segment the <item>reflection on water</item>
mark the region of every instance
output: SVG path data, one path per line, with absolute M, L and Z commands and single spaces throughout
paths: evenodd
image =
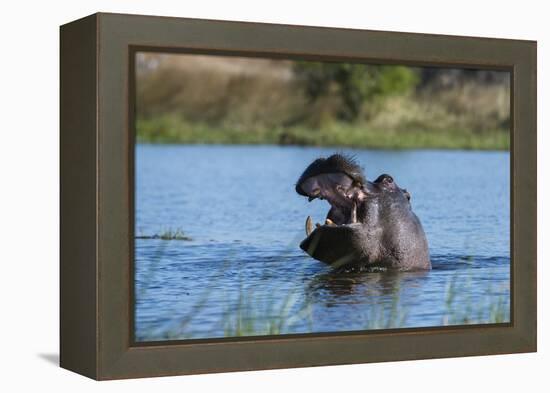
M 363 297 L 372 297 L 391 296 L 397 293 L 403 280 L 414 282 L 414 277 L 419 278 L 424 277 L 429 273 L 424 271 L 412 272 L 393 272 L 391 271 L 379 273 L 340 273 L 332 271 L 318 275 L 309 285 L 307 292 L 313 299 L 317 295 L 317 300 L 322 301 L 321 293 L 328 293 L 325 304 L 329 306 L 338 304 L 338 300 L 345 295 L 357 303 L 364 303 Z
M 168 229 L 180 229 L 193 240 L 136 239 L 136 338 L 142 341 L 246 335 L 345 331 L 396 327 L 438 326 L 444 324 L 503 322 L 509 319 L 509 153 L 453 151 L 353 151 L 371 179 L 383 172 L 392 174 L 400 186 L 411 191 L 413 208 L 422 221 L 429 240 L 433 271 L 422 272 L 338 273 L 305 255 L 297 246 L 304 236 L 303 225 L 307 214 L 321 222 L 328 209 L 326 203 L 318 201 L 310 203 L 294 194 L 294 183 L 305 166 L 314 158 L 332 153 L 333 149 L 279 147 L 209 146 L 160 146 L 138 145 L 136 157 L 136 234 L 146 236 L 157 234 Z

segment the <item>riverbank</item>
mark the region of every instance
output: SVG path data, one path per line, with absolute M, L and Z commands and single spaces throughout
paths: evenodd
M 247 130 L 236 127 L 213 126 L 199 123 L 189 123 L 175 116 L 166 115 L 148 119 L 137 119 L 137 142 L 154 143 L 212 144 L 261 144 L 346 147 L 377 149 L 456 149 L 479 150 L 508 150 L 510 146 L 509 132 L 501 130 L 491 130 L 480 132 L 460 129 L 432 130 L 428 129 L 392 130 L 377 129 L 368 124 L 348 124 L 336 123 L 317 129 L 302 126 L 273 128 L 259 127 Z

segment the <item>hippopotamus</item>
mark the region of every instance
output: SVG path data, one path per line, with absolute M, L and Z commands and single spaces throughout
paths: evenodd
M 366 179 L 362 169 L 354 158 L 340 154 L 335 154 L 325 158 L 318 158 L 309 165 L 302 174 L 296 184 L 296 192 L 312 201 L 316 199 L 325 200 L 331 205 L 323 225 L 317 224 L 314 229 L 310 216 L 306 221 L 306 236 L 299 247 L 312 257 L 335 268 L 347 268 L 376 271 L 391 270 L 399 270 L 403 271 L 431 269 L 427 238 L 420 221 L 412 210 L 410 201 L 411 197 L 408 191 L 399 187 L 391 175 L 385 174 L 379 176 L 372 182 Z

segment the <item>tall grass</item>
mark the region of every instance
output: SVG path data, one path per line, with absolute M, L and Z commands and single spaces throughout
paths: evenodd
M 236 304 L 229 304 L 217 325 L 223 326 L 224 337 L 235 337 L 285 334 L 292 332 L 294 325 L 307 326 L 307 331 L 299 330 L 304 333 L 318 333 L 324 331 L 315 325 L 314 311 L 315 305 L 311 300 L 300 298 L 295 291 L 291 291 L 281 300 L 277 299 L 261 300 L 253 289 L 241 287 Z M 441 300 L 445 307 L 445 311 L 438 326 L 454 326 L 459 325 L 504 323 L 510 321 L 509 303 L 505 295 L 494 295 L 490 283 L 487 289 L 487 296 L 483 302 L 475 301 L 471 296 L 462 297 L 458 301 L 458 294 L 469 289 L 468 280 L 464 281 L 455 276 L 449 280 Z M 379 303 L 375 303 L 365 306 L 363 330 L 370 330 L 405 328 L 412 326 L 407 319 L 411 316 L 406 304 L 401 285 L 396 285 L 389 306 Z M 161 334 L 161 339 L 182 339 L 195 338 L 192 332 L 187 329 L 194 316 L 208 306 L 209 291 L 205 291 L 202 298 L 183 319 L 167 328 Z M 142 340 L 157 340 L 159 335 L 141 336 Z M 386 273 L 366 273 L 370 274 L 388 274 Z
M 312 304 L 307 302 L 301 302 L 296 292 L 290 291 L 282 301 L 269 301 L 258 307 L 257 303 L 258 299 L 251 291 L 242 291 L 239 295 L 238 302 L 236 310 L 227 310 L 223 317 L 224 333 L 226 337 L 235 337 L 265 335 L 274 335 L 283 334 L 297 322 L 307 321 L 311 332 L 313 329 Z
M 456 275 L 447 282 L 445 297 L 446 314 L 443 316 L 442 325 L 476 324 L 501 323 L 510 322 L 510 308 L 507 299 L 507 295 L 493 295 L 493 284 L 488 284 L 486 291 L 487 295 L 483 301 L 475 300 L 469 295 L 471 292 L 471 281 L 468 279 L 464 281 L 459 281 Z M 457 301 L 457 293 L 467 293 L 465 301 Z

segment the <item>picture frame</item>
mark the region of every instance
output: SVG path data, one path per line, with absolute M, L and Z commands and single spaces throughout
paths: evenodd
M 532 41 L 252 23 L 204 20 L 167 17 L 98 13 L 60 27 L 60 152 L 60 225 L 60 366 L 98 380 L 375 362 L 529 352 L 537 349 L 536 248 L 536 207 L 537 183 L 536 150 L 536 42 Z M 133 336 L 134 158 L 135 52 L 153 50 L 174 53 L 215 54 L 313 60 L 335 60 L 410 65 L 505 70 L 511 72 L 511 322 L 502 324 L 392 329 L 338 333 L 328 333 L 136 343 Z

